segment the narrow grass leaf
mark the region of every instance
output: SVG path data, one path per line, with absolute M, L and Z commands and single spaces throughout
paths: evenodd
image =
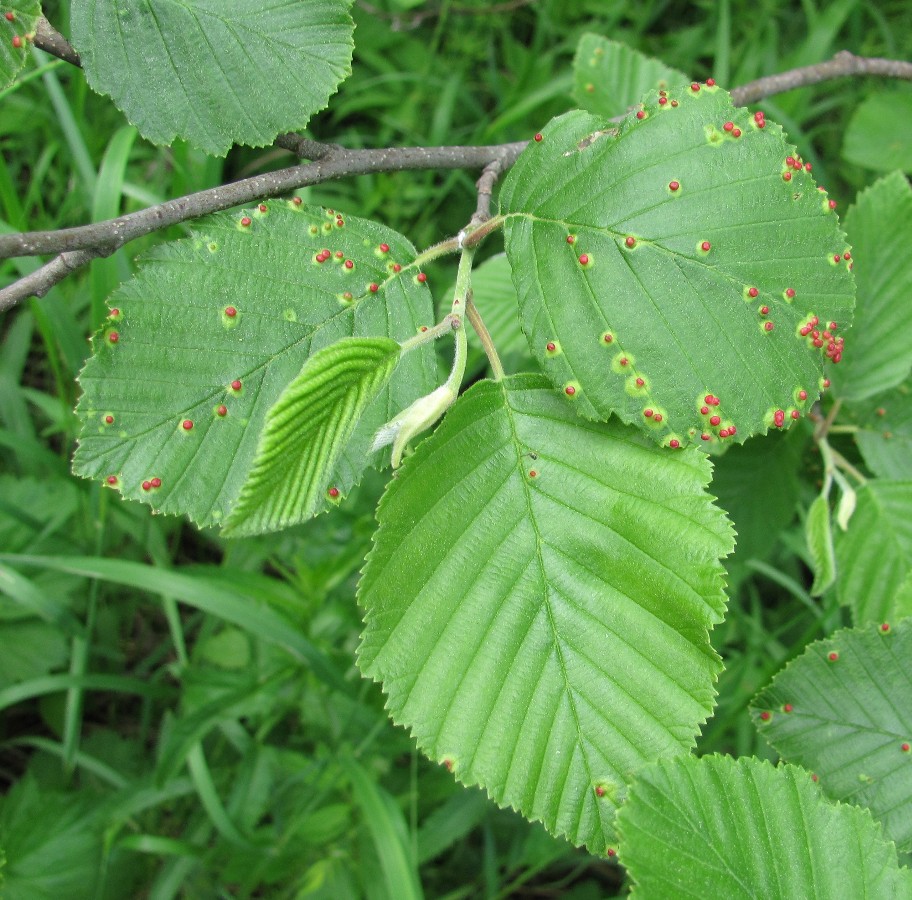
M 350 757 L 344 757 L 339 763 L 350 779 L 355 801 L 363 812 L 365 825 L 373 841 L 384 877 L 385 897 L 389 900 L 420 900 L 423 896 L 417 870 L 408 847 L 408 832 L 401 812 L 389 796 L 357 761 Z
M 49 557 L 0 555 L 0 559 L 14 564 L 32 566 L 73 573 L 162 595 L 174 597 L 221 620 L 233 623 L 258 638 L 280 647 L 311 666 L 315 674 L 332 687 L 340 687 L 345 683 L 329 659 L 311 643 L 299 626 L 291 619 L 259 600 L 257 596 L 234 590 L 222 580 L 208 581 L 204 570 L 192 572 L 170 571 L 134 562 L 90 557 Z

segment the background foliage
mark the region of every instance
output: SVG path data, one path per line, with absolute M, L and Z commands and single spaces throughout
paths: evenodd
M 0 551 L 18 558 L 0 557 L 0 764 L 0 842 L 6 851 L 6 896 L 261 896 L 294 897 L 521 896 L 546 889 L 579 899 L 623 893 L 623 869 L 574 848 L 468 790 L 419 754 L 406 733 L 389 723 L 379 690 L 353 668 L 361 621 L 353 592 L 371 535 L 382 479 L 369 476 L 341 510 L 279 535 L 227 542 L 176 519 L 158 516 L 68 472 L 76 433 L 76 377 L 89 350 L 86 339 L 106 317 L 105 297 L 133 271 L 135 256 L 184 228 L 134 242 L 0 320 Z M 684 72 L 728 86 L 828 57 L 838 50 L 909 59 L 912 43 L 904 2 L 645 4 L 545 0 L 497 13 L 481 2 L 428 4 L 387 0 L 352 7 L 356 24 L 353 75 L 309 127 L 313 135 L 351 148 L 522 140 L 574 104 L 572 62 L 580 35 L 593 31 L 627 43 Z M 725 660 L 718 708 L 698 740 L 698 751 L 776 758 L 750 721 L 750 698 L 808 643 L 851 621 L 833 588 L 816 601 L 801 517 L 819 490 L 821 463 L 805 426 L 731 451 L 717 461 L 713 487 L 740 534 L 730 565 L 730 611 L 712 641 Z M 28 69 L 0 98 L 0 228 L 19 230 L 62 227 L 100 219 L 291 162 L 284 150 L 234 149 L 224 158 L 207 156 L 178 140 L 171 149 L 148 145 L 108 101 L 89 90 L 80 71 L 33 50 Z M 908 86 L 847 79 L 765 100 L 766 115 L 782 124 L 842 211 L 884 172 L 908 166 Z M 474 210 L 473 172 L 364 175 L 302 191 L 306 203 L 346 209 L 383 222 L 422 248 L 460 229 Z M 847 411 L 871 437 L 871 450 L 834 436 L 834 445 L 867 471 L 901 480 L 910 476 L 883 448 L 885 429 L 910 442 L 907 370 L 887 399 L 867 399 Z M 428 284 L 439 301 L 456 274 L 448 262 L 428 267 Z M 66 4 L 48 3 L 44 11 L 65 34 L 71 34 Z M 3 284 L 30 270 L 32 259 L 0 263 Z M 492 294 L 505 290 L 494 258 L 485 270 Z M 859 494 L 861 517 L 891 513 Z M 907 531 L 894 526 L 900 561 L 909 559 Z M 910 597 L 908 569 L 895 578 L 899 600 Z M 837 560 L 845 545 L 864 539 L 850 531 L 837 542 Z M 503 247 L 489 239 L 482 254 L 495 256 Z

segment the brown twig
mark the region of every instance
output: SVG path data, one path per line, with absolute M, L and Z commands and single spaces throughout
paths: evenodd
M 490 208 L 494 186 L 507 167 L 505 156 L 499 156 L 485 166 L 480 177 L 476 182 L 477 193 L 477 203 L 476 210 L 470 221 L 470 225 L 480 225 L 490 219 Z
M 332 179 L 362 174 L 410 170 L 472 168 L 483 170 L 478 182 L 479 197 L 473 224 L 488 217 L 494 182 L 513 164 L 526 142 L 486 146 L 415 147 L 351 150 L 336 145 L 320 143 L 296 134 L 285 134 L 276 139 L 276 144 L 310 162 L 188 195 L 140 211 L 90 225 L 51 231 L 0 235 L 0 258 L 53 254 L 57 257 L 37 270 L 0 291 L 0 313 L 31 296 L 41 296 L 70 273 L 93 258 L 108 256 L 126 243 L 153 231 L 238 205 L 250 203 Z M 841 77 L 856 75 L 871 75 L 912 80 L 912 62 L 860 57 L 845 51 L 825 62 L 758 79 L 731 91 L 735 104 L 743 105 L 771 95 Z M 50 25 L 40 22 L 35 44 L 78 65 L 78 55 Z
M 733 102 L 737 105 L 747 105 L 766 97 L 829 80 L 856 75 L 870 75 L 912 80 L 912 63 L 890 59 L 859 57 L 848 51 L 840 51 L 830 60 L 758 79 L 731 91 Z
M 80 57 L 76 51 L 63 35 L 54 28 L 46 18 L 42 16 L 38 21 L 34 39 L 35 46 L 75 66 L 81 67 Z

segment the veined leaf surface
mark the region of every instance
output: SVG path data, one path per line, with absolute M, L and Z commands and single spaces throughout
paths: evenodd
M 7 0 L 3 5 L 2 10 L 4 14 L 0 19 L 0 89 L 7 86 L 24 66 L 29 53 L 29 41 L 26 36 L 34 33 L 41 10 L 39 0 Z M 7 19 L 6 14 L 12 13 L 12 20 Z
M 539 376 L 524 375 L 475 385 L 453 406 L 441 426 L 407 459 L 379 505 L 379 528 L 358 591 L 367 622 L 358 659 L 364 674 L 382 682 L 393 719 L 411 729 L 423 751 L 451 767 L 461 782 L 482 785 L 493 798 L 597 853 L 603 850 L 631 774 L 649 760 L 686 752 L 712 707 L 719 660 L 709 643 L 709 629 L 723 617 L 725 601 L 720 557 L 732 552 L 732 529 L 705 490 L 710 474 L 709 463 L 696 451 L 664 452 L 616 421 L 605 424 L 580 419 Z
M 899 866 L 895 846 L 883 838 L 882 831 L 866 810 L 829 803 L 807 773 L 794 766 L 775 767 L 753 757 L 737 759 L 721 756 L 664 760 L 643 770 L 631 789 L 628 801 L 617 818 L 621 836 L 620 857 L 635 883 L 630 895 L 637 900 L 666 900 L 670 898 L 718 898 L 752 900 L 759 898 L 866 898 L 888 900 L 912 895 L 912 872 Z
M 909 301 L 909 290 L 912 283 L 912 256 L 906 251 L 912 240 L 912 188 L 903 172 L 895 172 L 876 182 L 860 194 L 846 216 L 845 227 L 853 249 L 854 269 L 857 285 L 856 329 L 852 336 L 851 352 L 838 373 L 833 389 L 846 399 L 861 400 L 899 385 L 907 378 L 912 370 L 912 305 Z
M 838 578 L 837 591 L 839 602 L 850 607 L 854 625 L 894 621 L 901 616 L 912 615 L 912 593 L 908 588 L 908 580 L 912 572 L 912 481 L 873 480 L 857 491 L 857 505 L 846 532 L 838 533 L 835 546 Z
M 855 434 L 855 440 L 867 466 L 876 476 L 886 479 L 907 480 L 912 478 L 912 378 L 894 390 L 879 394 L 852 406 L 859 430 Z
M 202 525 L 222 524 L 236 501 L 252 465 L 268 411 L 295 378 L 310 355 L 344 337 L 386 337 L 402 341 L 433 321 L 430 291 L 416 278 L 413 247 L 404 237 L 376 223 L 276 199 L 247 214 L 221 214 L 204 221 L 193 238 L 163 246 L 111 299 L 112 315 L 93 341 L 94 353 L 79 378 L 84 393 L 77 409 L 83 424 L 74 465 L 77 474 L 102 478 L 130 498 L 149 502 L 160 512 L 188 515 Z M 437 384 L 431 347 L 420 347 L 407 354 L 386 386 L 365 410 L 329 479 L 344 498 L 368 464 L 388 464 L 389 452 L 369 452 L 375 430 Z
M 908 618 L 885 630 L 882 625 L 869 625 L 859 630 L 842 629 L 830 638 L 810 645 L 801 656 L 789 663 L 752 702 L 752 718 L 759 731 L 786 761 L 801 765 L 817 774 L 821 788 L 832 798 L 867 807 L 902 851 L 912 850 L 912 692 L 912 619 Z
M 685 74 L 622 43 L 591 33 L 582 36 L 578 44 L 574 62 L 574 99 L 580 108 L 608 117 L 623 115 L 650 90 L 666 89 L 691 81 Z
M 280 133 L 304 127 L 312 114 L 326 107 L 328 98 L 350 71 L 353 24 L 348 12 L 352 0 L 189 0 L 73 0 L 71 15 L 72 37 L 91 88 L 109 96 L 148 140 L 167 145 L 180 136 L 210 154 L 224 155 L 234 143 L 265 147 Z
M 400 344 L 386 338 L 345 338 L 319 351 L 308 359 L 298 377 L 285 389 L 268 413 L 250 475 L 222 533 L 236 536 L 278 530 L 305 521 L 324 506 L 327 496 L 331 500 L 340 498 L 339 488 L 329 483 L 364 411 L 390 379 L 400 357 Z
M 829 342 L 810 333 L 834 321 L 843 330 L 852 317 L 853 287 L 848 247 L 831 208 L 777 125 L 732 107 L 729 95 L 715 86 L 694 85 L 652 94 L 618 126 L 578 110 L 554 119 L 523 153 L 505 181 L 500 204 L 506 219 L 506 247 L 518 292 L 523 327 L 544 370 L 584 416 L 603 419 L 613 412 L 644 429 L 658 442 L 702 445 L 786 426 L 806 412 L 818 394 Z

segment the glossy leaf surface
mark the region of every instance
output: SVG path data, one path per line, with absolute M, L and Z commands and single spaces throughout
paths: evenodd
M 696 84 L 650 97 L 618 126 L 583 112 L 571 112 L 552 121 L 522 155 L 505 182 L 500 202 L 506 219 L 506 249 L 512 265 L 524 329 L 545 372 L 584 416 L 604 419 L 612 412 L 646 430 L 658 442 L 702 445 L 790 425 L 816 398 L 828 345 L 815 346 L 811 329 L 834 320 L 841 329 L 850 321 L 854 290 L 846 242 L 833 212 L 777 126 L 732 106 L 727 92 Z

